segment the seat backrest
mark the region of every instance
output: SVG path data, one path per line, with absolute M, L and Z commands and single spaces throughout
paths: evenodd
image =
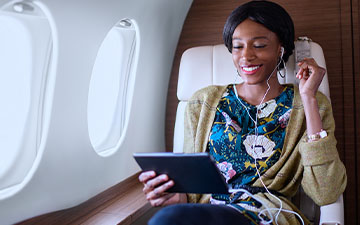
M 187 102 L 195 91 L 210 85 L 223 85 L 242 82 L 241 78 L 237 75 L 236 69 L 233 63 L 231 54 L 223 44 L 218 45 L 195 47 L 189 49 L 184 52 L 181 59 L 179 73 L 177 95 L 179 102 L 176 117 L 174 136 L 174 152 L 183 152 L 184 128 L 184 113 Z M 295 54 L 292 54 L 286 64 L 286 71 L 279 71 L 283 74 L 286 74 L 283 79 L 278 73 L 278 79 L 281 84 L 288 83 L 297 83 L 297 80 L 295 76 L 296 70 L 296 59 Z M 295 46 L 303 45 L 304 43 L 308 44 L 310 57 L 314 58 L 320 66 L 326 68 L 325 60 L 322 48 L 317 43 L 310 41 L 295 41 Z M 328 81 L 327 72 L 318 90 L 324 93 L 330 100 L 330 95 Z M 296 47 L 295 52 L 299 53 Z M 301 54 L 298 54 L 301 58 Z

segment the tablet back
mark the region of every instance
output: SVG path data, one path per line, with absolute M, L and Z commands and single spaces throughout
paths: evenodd
M 137 162 L 143 171 L 154 171 L 158 174 L 166 174 L 174 181 L 175 185 L 167 191 L 169 192 L 186 193 L 228 193 L 228 188 L 224 178 L 217 167 L 211 156 L 207 153 L 184 154 L 180 153 L 134 153 L 134 157 Z

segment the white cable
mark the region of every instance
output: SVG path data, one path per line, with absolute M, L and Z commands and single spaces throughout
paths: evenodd
M 257 167 L 257 158 L 256 154 L 254 158 L 255 160 L 255 165 L 256 171 L 262 184 L 266 190 L 269 194 L 280 202 L 280 208 L 270 208 L 263 202 L 247 191 L 243 189 L 237 189 L 246 193 L 253 198 L 261 203 L 265 208 L 259 212 L 258 217 L 264 225 L 265 224 L 269 224 L 273 222 L 273 216 L 270 211 L 271 210 L 278 210 L 275 217 L 275 223 L 278 225 L 278 217 L 279 215 L 282 211 L 294 214 L 299 217 L 303 225 L 304 225 L 304 222 L 301 216 L 296 212 L 289 210 L 283 209 L 282 200 L 270 192 L 264 183 L 262 179 L 259 171 Z M 281 64 L 281 59 L 268 78 L 266 82 L 268 87 L 260 103 L 256 107 L 256 116 L 255 121 L 251 116 L 249 111 L 239 98 L 238 95 L 236 87 L 234 81 L 233 87 L 236 97 L 240 103 L 246 110 L 251 120 L 254 122 L 255 126 L 254 131 L 255 135 L 255 139 L 252 145 L 252 148 L 255 149 L 255 145 L 257 141 L 258 135 L 258 126 L 257 128 L 258 115 L 259 107 L 263 102 L 270 89 L 270 86 L 269 81 L 277 67 Z M 269 221 L 267 221 L 261 217 L 264 215 L 264 211 L 267 211 L 271 218 Z
M 301 216 L 296 212 L 291 210 L 283 209 L 281 211 L 293 214 L 296 216 L 298 216 L 298 219 L 299 217 L 302 223 L 302 225 L 306 225 L 305 224 Z M 268 208 L 261 210 L 258 215 L 263 215 L 264 213 L 264 211 L 278 210 L 278 208 Z M 264 223 L 263 220 L 262 223 Z M 267 223 L 266 221 L 265 223 Z M 277 224 L 277 221 L 276 222 Z
M 274 221 L 273 220 L 273 216 L 270 211 L 273 208 L 269 208 L 266 204 L 266 203 L 262 201 L 262 200 L 251 193 L 245 189 L 241 188 L 237 189 L 230 189 L 229 191 L 230 193 L 239 192 L 243 192 L 245 193 L 252 198 L 259 202 L 263 205 L 264 205 L 265 209 L 264 209 L 259 212 L 259 216 L 263 211 L 268 211 L 269 214 L 271 218 L 270 222 Z M 259 218 L 262 220 L 260 221 L 264 221 L 264 219 L 263 218 Z

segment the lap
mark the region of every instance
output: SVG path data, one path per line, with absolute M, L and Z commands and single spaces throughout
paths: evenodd
M 200 204 L 192 204 L 179 204 L 168 206 L 162 209 L 157 213 L 153 217 L 149 222 L 149 225 L 193 225 L 204 224 L 208 225 L 237 224 L 245 225 L 250 224 L 248 219 L 235 209 L 228 206 L 222 205 Z

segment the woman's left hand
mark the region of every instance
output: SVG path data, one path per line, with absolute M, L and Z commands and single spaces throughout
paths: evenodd
M 305 59 L 298 63 L 298 64 L 300 68 L 296 76 L 300 81 L 299 87 L 300 95 L 303 97 L 315 97 L 317 91 L 319 87 L 326 72 L 325 68 L 320 67 L 313 58 L 303 58 Z

